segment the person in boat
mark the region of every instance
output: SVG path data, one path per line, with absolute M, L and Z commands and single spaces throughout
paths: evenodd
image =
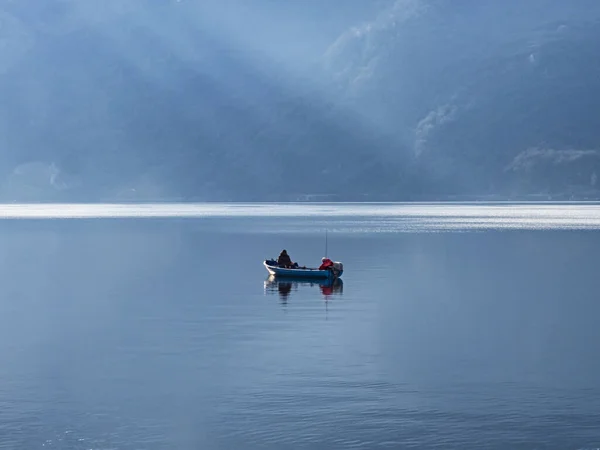
M 290 268 L 297 268 L 298 264 L 297 263 L 293 263 L 290 257 L 285 249 L 283 249 L 278 258 L 277 263 L 279 267 Z
M 326 270 L 331 268 L 332 269 L 334 265 L 333 261 L 326 257 L 322 257 L 322 262 L 319 268 L 319 270 Z

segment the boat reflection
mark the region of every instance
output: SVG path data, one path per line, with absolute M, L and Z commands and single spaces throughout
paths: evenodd
M 334 295 L 341 295 L 343 292 L 343 281 L 339 278 L 334 280 L 302 279 L 282 277 L 275 277 L 271 275 L 265 280 L 264 285 L 266 294 L 273 294 L 278 293 L 282 301 L 286 301 L 292 292 L 298 290 L 300 286 L 306 286 L 310 288 L 318 287 L 326 299 Z

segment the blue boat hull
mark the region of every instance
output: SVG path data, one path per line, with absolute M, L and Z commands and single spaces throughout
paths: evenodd
M 289 269 L 276 266 L 270 265 L 265 261 L 263 264 L 271 275 L 278 277 L 300 278 L 313 279 L 332 279 L 341 277 L 343 270 L 336 274 L 332 271 L 328 270 L 319 270 L 315 268 L 307 268 L 305 269 L 301 268 Z

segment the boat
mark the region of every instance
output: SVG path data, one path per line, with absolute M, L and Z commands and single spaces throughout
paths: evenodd
M 340 262 L 334 262 L 333 269 L 321 270 L 317 268 L 308 268 L 304 267 L 288 268 L 279 267 L 276 261 L 271 259 L 272 260 L 265 260 L 263 263 L 270 275 L 277 277 L 299 278 L 314 279 L 333 279 L 340 278 L 343 273 L 343 264 Z

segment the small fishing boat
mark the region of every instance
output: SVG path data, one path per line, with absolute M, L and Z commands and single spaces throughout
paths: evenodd
M 343 266 L 341 262 L 334 262 L 333 269 L 321 270 L 317 268 L 307 268 L 303 267 L 293 268 L 287 268 L 279 267 L 275 260 L 265 260 L 263 263 L 270 275 L 277 277 L 304 278 L 321 279 L 333 279 L 341 277 L 343 273 Z

